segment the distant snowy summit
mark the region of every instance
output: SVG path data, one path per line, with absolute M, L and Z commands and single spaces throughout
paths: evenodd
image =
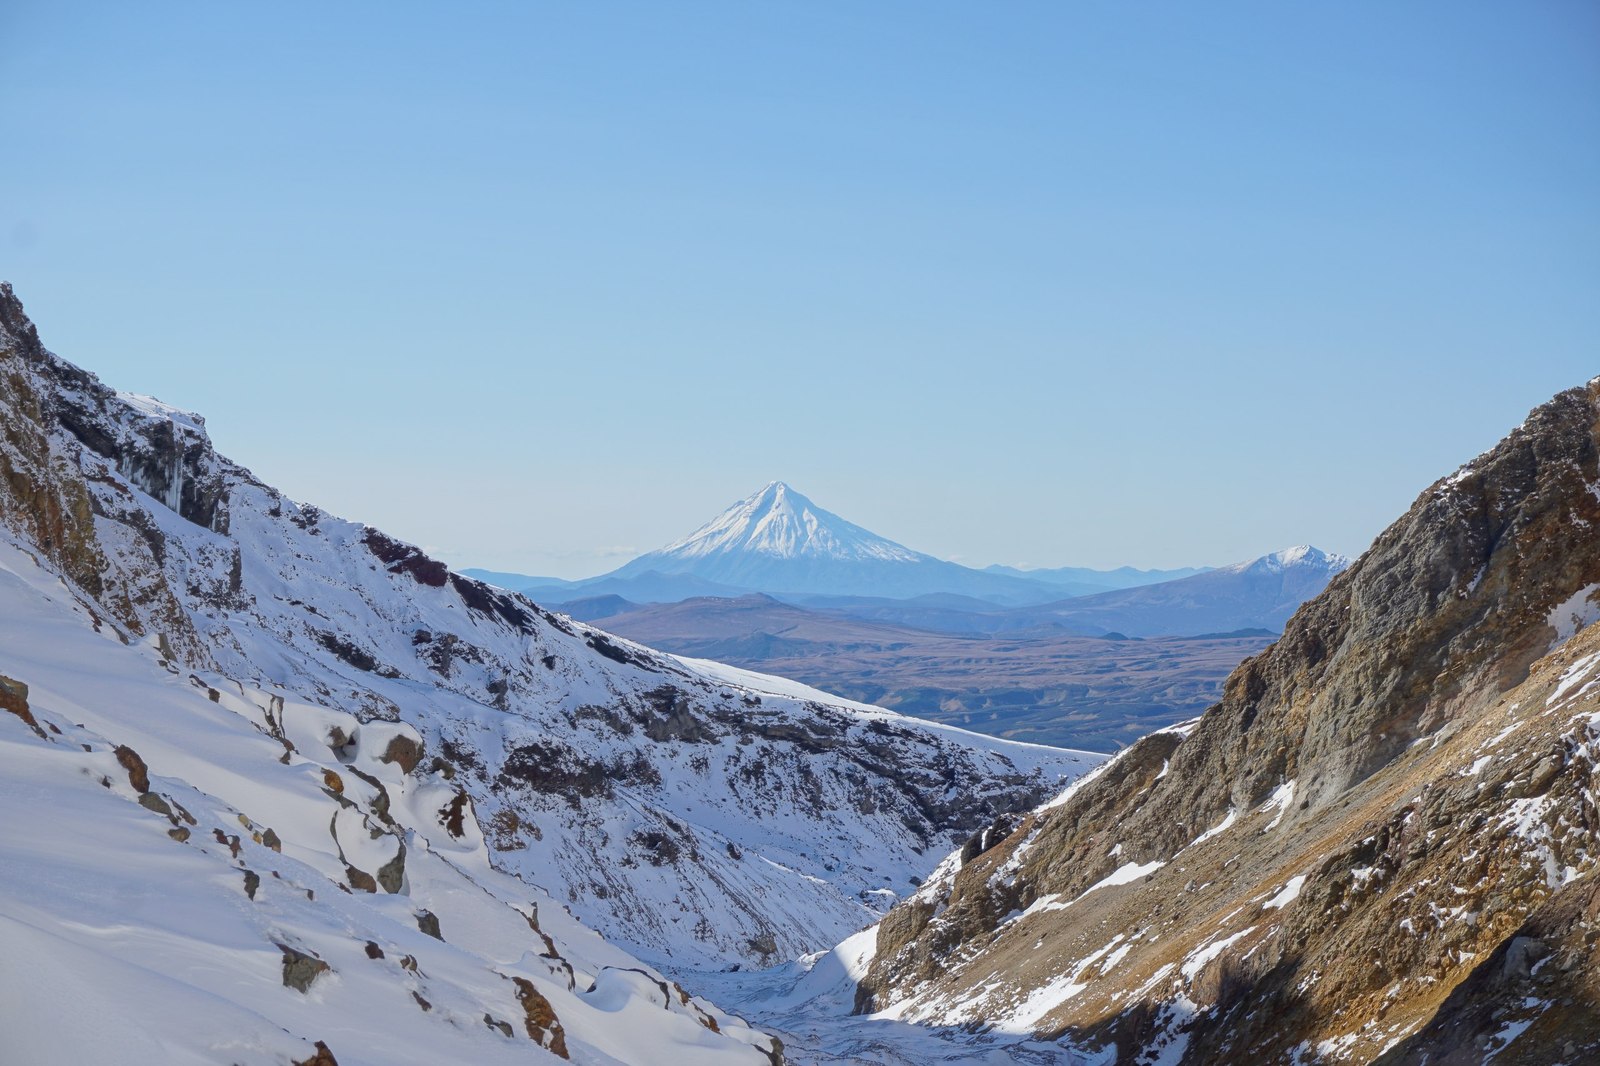
M 1276 574 L 1296 569 L 1312 572 L 1330 577 L 1348 568 L 1353 562 L 1348 556 L 1332 553 L 1328 553 L 1309 545 L 1298 545 L 1248 561 L 1221 568 L 1222 573 L 1243 573 Z
M 667 572 L 711 559 L 757 556 L 788 560 L 807 558 L 846 561 L 878 561 L 907 563 L 940 562 L 932 557 L 897 544 L 824 509 L 782 481 L 773 481 L 756 493 L 736 503 L 691 534 L 655 552 L 648 553 L 621 568 L 617 573 L 639 573 L 654 569 Z
M 1131 636 L 1219 633 L 1250 629 L 1278 632 L 1303 602 L 1321 593 L 1331 580 L 1351 566 L 1351 559 L 1307 545 L 1298 545 L 1250 560 L 1195 574 L 1182 579 L 1071 599 L 1032 610 L 1027 616 L 1033 621 L 1048 621 L 1084 632 L 1116 632 Z
M 739 589 L 797 596 L 865 596 L 901 599 L 934 594 L 962 595 L 1001 604 L 1037 603 L 1059 596 L 1059 592 L 1030 580 L 981 572 L 916 551 L 874 533 L 824 509 L 786 483 L 774 480 L 756 493 L 737 502 L 688 536 L 636 559 L 596 581 L 632 582 L 652 575 L 691 579 Z

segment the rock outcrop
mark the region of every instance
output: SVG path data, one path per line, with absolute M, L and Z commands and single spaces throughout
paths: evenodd
M 1053 1037 L 1084 1050 L 1116 1049 L 1117 1062 L 1320 1061 L 1415 1060 L 1453 1048 L 1515 1045 L 1558 1060 L 1568 1039 L 1591 1055 L 1595 923 L 1591 898 L 1600 821 L 1591 785 L 1600 733 L 1594 669 L 1600 658 L 1600 597 L 1600 379 L 1545 403 L 1494 449 L 1428 489 L 1356 564 L 1295 615 L 1279 642 L 1234 671 L 1221 702 L 1193 723 L 1148 737 L 1029 817 L 997 847 L 972 848 L 878 926 L 876 960 L 859 986 L 858 1007 L 928 1021 L 993 1025 Z M 1503 1012 L 1483 1017 L 1461 1005 L 1499 998 Z M 1562 963 L 1531 976 L 1535 959 L 1560 956 Z

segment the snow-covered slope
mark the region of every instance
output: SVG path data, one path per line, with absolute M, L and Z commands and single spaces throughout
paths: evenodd
M 1002 811 L 1025 806 L 1098 761 L 1098 756 L 996 741 L 657 654 L 455 574 L 410 545 L 287 499 L 213 451 L 201 417 L 114 391 L 44 349 L 7 285 L 0 293 L 0 516 L 8 541 L 38 565 L 25 584 L 56 580 L 112 654 L 157 655 L 261 738 L 286 767 L 317 778 L 328 759 L 386 783 L 391 809 L 405 796 L 428 797 L 397 821 L 428 841 L 483 839 L 483 866 L 540 890 L 638 957 L 677 969 L 772 962 L 843 939 L 913 887 L 937 857 Z M 105 743 L 128 743 L 168 714 L 143 688 L 93 685 L 96 665 L 50 667 L 32 644 L 0 648 L 0 673 L 52 695 L 62 728 L 80 722 Z M 319 870 L 379 910 L 413 908 L 411 881 L 394 879 L 400 843 L 407 843 L 406 871 L 425 848 L 368 820 L 346 833 L 332 800 L 327 816 L 302 812 L 343 849 L 340 867 Z M 205 745 L 218 727 L 200 720 L 188 754 L 179 735 L 144 740 L 150 774 L 192 785 L 264 826 L 283 820 L 275 804 L 213 786 Z M 0 715 L 6 738 L 15 739 L 19 719 Z M 33 820 L 52 823 L 48 799 Z
M 162 656 L 157 637 L 126 643 L 89 603 L 7 538 L 0 547 L 0 707 L 0 803 L 6 812 L 0 856 L 0 1060 L 19 1063 L 361 1063 L 554 1061 L 772 1063 L 777 1045 L 580 925 L 547 893 L 495 869 L 473 807 L 447 779 L 415 774 L 387 755 L 420 739 L 408 725 L 369 722 L 210 672 L 186 672 Z M 368 887 L 362 867 L 382 883 Z

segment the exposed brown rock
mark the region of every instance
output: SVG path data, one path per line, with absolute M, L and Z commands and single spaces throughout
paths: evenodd
M 373 893 L 378 892 L 378 885 L 374 877 L 366 872 L 346 864 L 346 879 L 352 889 Z
M 1031 1021 L 1039 1034 L 1131 1063 L 1182 1037 L 1185 1062 L 1289 1062 L 1298 1047 L 1338 1038 L 1345 1061 L 1370 1061 L 1392 1042 L 1391 1061 L 1480 1061 L 1507 1019 L 1538 1018 L 1495 1062 L 1578 1060 L 1596 1033 L 1592 1014 L 1569 1005 L 1595 1003 L 1600 924 L 1578 886 L 1592 881 L 1600 813 L 1589 788 L 1598 738 L 1584 731 L 1600 695 L 1586 690 L 1555 700 L 1562 673 L 1600 650 L 1600 626 L 1590 627 L 1549 655 L 1558 607 L 1600 580 L 1600 379 L 1547 403 L 1491 452 L 1427 490 L 1354 566 L 1296 614 L 1278 643 L 1234 672 L 1220 701 L 1187 734 L 1160 732 L 1138 742 L 1058 804 L 1032 813 L 998 845 L 973 848 L 963 868 L 899 906 L 879 925 L 876 957 L 857 995 L 860 1010 L 911 1000 L 942 1022 L 987 1022 L 1056 980 L 1083 986 Z M 1106 888 L 1094 885 L 1136 863 L 1150 871 Z
M 1423 1066 L 1427 1063 L 1486 1062 L 1491 1048 L 1496 1052 L 1492 1061 L 1523 1066 L 1600 1061 L 1600 973 L 1595 942 L 1600 933 L 1600 884 L 1592 875 L 1559 887 L 1452 991 L 1422 1029 L 1377 1060 L 1385 1066 Z M 1509 1027 L 1526 1021 L 1528 1026 L 1509 1047 L 1495 1037 Z M 1558 1010 L 1536 1010 L 1531 1005 L 1559 1003 Z
M 414 770 L 423 757 L 424 751 L 422 744 L 402 734 L 396 734 L 390 738 L 384 752 L 380 757 L 381 762 L 397 764 L 405 774 L 409 774 Z
M 415 917 L 420 931 L 443 942 L 442 934 L 438 917 L 428 910 L 420 910 Z
M 408 575 L 421 584 L 436 588 L 444 587 L 449 571 L 443 563 L 430 558 L 418 548 L 397 541 L 370 526 L 364 530 L 364 542 L 373 555 L 386 565 L 390 573 Z
M 0 674 L 0 709 L 14 715 L 24 722 L 32 731 L 42 739 L 48 739 L 33 715 L 28 700 L 29 690 L 28 685 Z
M 670 985 L 671 992 L 675 995 L 680 1005 L 691 1009 L 701 1024 L 713 1032 L 720 1032 L 720 1026 L 716 1019 L 704 1011 L 695 1004 L 687 991 L 674 980 Z
M 367 941 L 365 945 L 365 953 L 369 959 L 377 960 L 385 958 L 385 954 L 379 945 L 372 941 Z
M 530 980 L 520 977 L 512 977 L 518 1000 L 522 1004 L 527 1035 L 541 1046 L 564 1059 L 569 1058 L 563 1027 L 547 998 L 540 993 Z
M 305 1059 L 294 1062 L 292 1066 L 339 1066 L 332 1052 L 324 1042 L 319 1040 L 314 1043 L 315 1054 Z
M 131 786 L 141 794 L 149 791 L 149 779 L 148 768 L 140 756 L 132 748 L 120 745 L 115 748 L 114 753 L 118 763 L 127 772 Z
M 526 849 L 527 845 L 522 836 L 524 829 L 535 839 L 540 839 L 542 835 L 537 826 L 531 822 L 524 822 L 513 809 L 505 808 L 495 813 L 489 820 L 487 837 L 490 844 L 496 851 L 513 851 Z
M 786 1066 L 787 1061 L 785 1057 L 784 1045 L 778 1037 L 769 1035 L 770 1046 L 766 1049 L 756 1048 L 764 1053 L 768 1060 L 769 1066 Z
M 546 950 L 540 956 L 547 959 L 564 961 L 557 950 L 553 941 L 541 928 L 538 922 L 536 904 L 530 904 L 532 911 L 524 914 L 525 919 L 531 930 L 540 937 Z
M 438 815 L 441 823 L 453 839 L 459 839 L 465 834 L 465 814 L 470 804 L 470 799 L 465 791 L 458 790 L 449 804 L 439 810 Z
M 152 629 L 171 632 L 177 650 L 166 657 L 204 666 L 210 660 L 159 565 L 163 548 L 161 535 L 124 488 L 106 474 L 113 465 L 158 498 L 165 496 L 177 471 L 183 471 L 179 514 L 209 527 L 222 509 L 223 486 L 208 443 L 196 439 L 192 431 L 177 433 L 165 419 L 145 419 L 114 435 L 108 411 L 122 405 L 116 394 L 93 375 L 55 357 L 41 346 L 36 332 L 9 284 L 0 283 L 0 521 L 26 539 L 74 585 L 110 613 L 121 633 L 140 635 Z M 124 525 L 133 536 L 127 548 L 136 558 L 109 559 L 100 547 L 96 530 L 97 512 Z M 97 497 L 91 486 L 104 488 Z

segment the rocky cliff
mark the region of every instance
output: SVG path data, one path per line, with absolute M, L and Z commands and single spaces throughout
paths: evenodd
M 1600 727 L 1600 632 L 1586 626 L 1600 614 L 1600 379 L 1545 403 L 1495 448 L 1429 488 L 1359 561 L 1293 617 L 1279 642 L 1234 671 L 1221 702 L 1191 724 L 1153 734 L 1015 825 L 998 823 L 994 846 L 962 853 L 879 925 L 873 965 L 859 985 L 858 1008 L 905 1020 L 978 1025 L 1051 1037 L 1087 1056 L 1121 1062 L 1481 1061 L 1554 1062 L 1597 1053 L 1594 875 L 1599 821 L 1593 778 Z

